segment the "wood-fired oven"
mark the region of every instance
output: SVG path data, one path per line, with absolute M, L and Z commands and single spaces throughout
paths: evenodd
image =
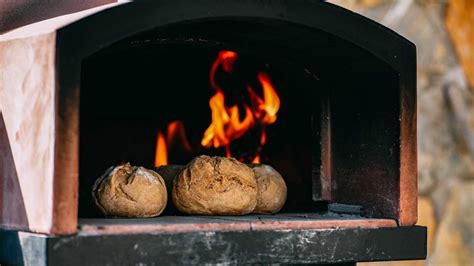
M 181 264 L 228 263 L 352 263 L 360 261 L 423 259 L 426 254 L 426 228 L 415 225 L 417 220 L 416 108 L 416 50 L 414 45 L 393 31 L 361 16 L 330 4 L 318 1 L 164 1 L 113 4 L 31 24 L 0 36 L 0 217 L 2 250 L 0 260 L 9 263 L 43 262 L 50 264 L 160 263 Z M 270 164 L 282 174 L 289 190 L 286 204 L 278 214 L 233 216 L 190 216 L 169 209 L 156 218 L 122 219 L 106 218 L 96 210 L 91 193 L 92 184 L 108 167 L 126 162 L 151 168 L 166 164 L 184 165 L 199 154 L 234 157 L 246 163 L 259 162 Z M 206 131 L 216 118 L 208 102 L 220 92 L 227 112 L 236 112 L 238 129 L 226 135 L 230 143 L 206 142 Z M 251 106 L 270 102 L 278 106 L 273 118 L 264 119 L 253 113 L 253 122 L 245 124 Z M 232 75 L 212 68 L 225 53 L 235 56 Z M 212 81 L 220 83 L 217 91 Z

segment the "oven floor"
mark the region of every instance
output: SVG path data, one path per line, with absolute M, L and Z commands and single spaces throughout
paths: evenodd
M 79 219 L 79 232 L 82 234 L 112 234 L 135 233 L 164 233 L 199 232 L 232 231 L 253 231 L 276 230 L 318 229 L 343 228 L 378 228 L 397 227 L 396 220 L 386 219 L 367 218 L 355 215 L 345 215 L 329 213 L 322 214 L 308 213 L 281 213 L 273 215 L 264 215 L 256 214 L 240 216 L 161 216 L 153 218 L 130 218 L 126 219 L 108 218 L 95 218 Z
M 25 232 L 0 230 L 0 246 L 7 249 L 0 249 L 0 263 L 12 264 L 41 265 L 182 265 L 220 264 L 229 265 L 252 264 L 310 264 L 352 265 L 361 261 L 372 261 L 425 259 L 426 255 L 426 227 L 414 226 L 396 226 L 388 220 L 366 219 L 358 217 L 305 214 L 279 214 L 275 215 L 255 215 L 231 217 L 164 216 L 150 219 L 81 219 L 79 233 L 67 236 L 49 236 Z

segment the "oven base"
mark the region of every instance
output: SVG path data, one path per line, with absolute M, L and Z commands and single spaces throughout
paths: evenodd
M 407 260 L 426 258 L 426 227 L 416 226 L 407 227 L 377 228 L 346 228 L 283 230 L 182 232 L 178 233 L 150 233 L 102 234 L 79 231 L 78 235 L 64 236 L 48 236 L 25 232 L 0 230 L 0 263 L 13 264 L 52 265 L 156 264 L 184 264 L 229 263 L 233 264 L 254 263 L 313 263 L 317 264 L 334 263 L 349 265 L 363 261 Z

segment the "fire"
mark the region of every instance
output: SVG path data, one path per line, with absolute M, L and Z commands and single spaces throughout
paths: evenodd
M 243 104 L 245 116 L 241 121 L 240 116 L 240 110 L 238 105 L 227 107 L 225 104 L 225 96 L 223 91 L 215 81 L 216 72 L 220 67 L 224 73 L 232 73 L 234 63 L 238 57 L 237 53 L 230 51 L 220 51 L 211 68 L 210 73 L 210 83 L 216 92 L 210 99 L 209 104 L 212 115 L 212 120 L 201 141 L 201 145 L 207 148 L 212 147 L 217 148 L 224 147 L 226 151 L 226 156 L 231 157 L 230 145 L 232 141 L 237 139 L 244 135 L 249 129 L 260 125 L 262 129 L 259 148 L 253 162 L 260 163 L 260 157 L 259 153 L 266 141 L 266 135 L 265 126 L 272 124 L 277 120 L 277 116 L 280 106 L 280 99 L 273 86 L 268 75 L 263 72 L 258 72 L 257 77 L 263 92 L 263 98 L 258 95 L 249 85 L 247 89 L 250 97 L 250 105 Z
M 258 104 L 256 108 L 256 115 L 263 125 L 267 125 L 272 124 L 276 121 L 278 111 L 280 107 L 280 99 L 275 91 L 268 75 L 262 72 L 258 73 L 258 79 L 263 88 L 264 99 L 263 100 L 253 91 L 251 87 L 248 88 L 250 94 L 253 99 L 254 97 L 254 102 Z
M 157 167 L 168 164 L 168 160 L 167 147 L 165 139 L 161 131 L 159 131 L 157 135 L 156 149 L 155 152 L 155 161 L 154 166 Z
M 155 159 L 154 166 L 157 167 L 168 164 L 168 149 L 178 149 L 190 153 L 192 152 L 192 148 L 187 139 L 183 123 L 180 121 L 173 121 L 168 124 L 166 133 L 166 137 L 161 131 L 158 132 L 157 137 L 155 153 Z
M 187 138 L 185 131 L 184 126 L 182 122 L 177 120 L 169 123 L 167 127 L 167 133 L 166 142 L 168 147 L 172 147 L 181 146 L 180 148 L 185 151 L 189 153 L 192 152 L 192 148 Z
M 260 156 L 258 153 L 253 160 L 252 163 L 255 164 L 260 164 L 261 162 Z
M 257 72 L 257 79 L 262 89 L 262 93 L 263 97 L 256 93 L 252 87 L 247 86 L 247 90 L 249 97 L 249 102 L 240 105 L 234 105 L 229 107 L 225 105 L 225 95 L 223 90 L 216 82 L 216 72 L 220 70 L 225 73 L 230 74 L 234 71 L 234 64 L 238 57 L 236 52 L 223 50 L 225 51 L 220 51 L 210 70 L 209 77 L 211 87 L 215 90 L 215 94 L 210 98 L 209 103 L 211 111 L 211 123 L 205 131 L 200 144 L 207 149 L 211 147 L 218 148 L 224 147 L 226 152 L 226 157 L 232 157 L 230 145 L 233 141 L 242 137 L 248 130 L 257 126 L 261 128 L 261 134 L 258 147 L 255 152 L 255 156 L 252 161 L 254 163 L 260 163 L 261 159 L 260 153 L 267 140 L 267 135 L 266 128 L 277 120 L 277 114 L 280 108 L 280 99 L 271 82 L 269 75 L 264 72 Z M 187 139 L 183 124 L 179 121 L 174 121 L 168 124 L 166 134 L 159 131 L 157 137 L 155 155 L 155 167 L 168 164 L 168 150 L 174 150 L 177 148 L 191 154 L 193 150 Z M 244 118 L 240 117 L 242 113 Z

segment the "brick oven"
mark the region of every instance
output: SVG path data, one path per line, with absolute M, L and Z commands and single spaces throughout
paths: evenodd
M 0 262 L 27 264 L 127 264 L 282 263 L 353 264 L 360 261 L 423 259 L 426 255 L 426 227 L 417 226 L 416 99 L 416 50 L 414 45 L 393 31 L 350 11 L 319 1 L 165 1 L 114 3 L 29 24 L 0 35 L 0 244 Z M 168 164 L 184 165 L 199 154 L 235 157 L 245 163 L 269 163 L 283 175 L 288 189 L 287 202 L 278 214 L 252 214 L 240 216 L 210 216 L 186 215 L 169 208 L 155 218 L 108 218 L 97 212 L 91 193 L 93 183 L 108 167 L 126 162 L 150 168 Z M 215 119 L 212 100 L 218 93 L 222 98 L 222 107 L 234 115 L 239 130 L 226 135 L 228 142 L 206 142 L 206 134 Z M 269 101 L 274 97 L 275 117 L 266 120 L 248 112 L 256 105 Z M 233 55 L 233 72 L 213 68 L 219 57 Z

